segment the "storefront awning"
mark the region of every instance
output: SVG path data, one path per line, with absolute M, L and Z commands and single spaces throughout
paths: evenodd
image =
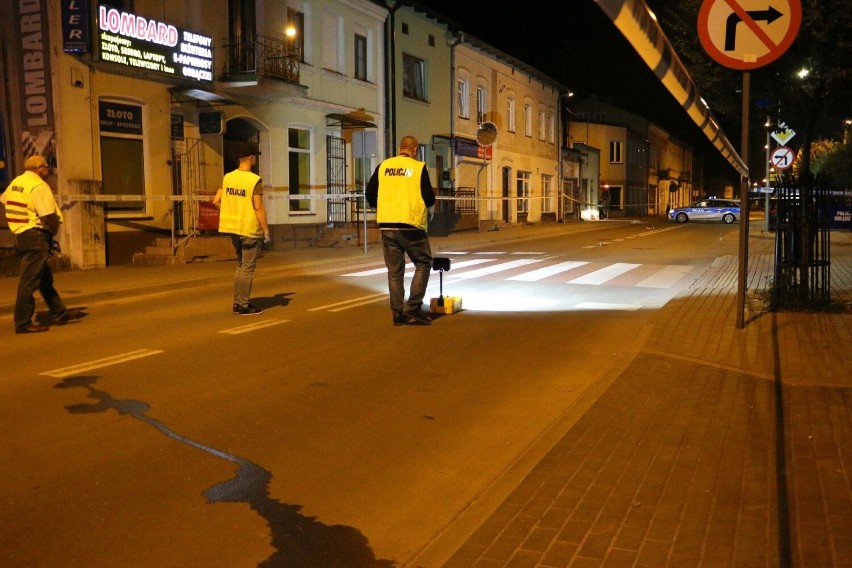
M 345 129 L 348 128 L 377 128 L 376 124 L 347 114 L 334 113 L 326 114 L 327 124 L 330 126 L 338 126 Z

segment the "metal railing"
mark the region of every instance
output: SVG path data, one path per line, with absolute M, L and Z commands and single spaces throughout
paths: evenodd
M 252 74 L 259 76 L 271 77 L 298 84 L 300 76 L 300 53 L 299 46 L 294 42 L 284 37 L 278 38 L 268 35 L 257 34 L 254 41 L 231 43 L 225 45 L 227 56 L 224 71 L 225 76 Z

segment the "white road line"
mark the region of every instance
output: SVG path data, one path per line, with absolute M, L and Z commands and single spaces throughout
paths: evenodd
M 344 306 L 348 304 L 358 303 L 363 302 L 369 303 L 387 296 L 387 292 L 382 292 L 374 294 L 334 303 L 316 307 L 308 309 L 307 311 L 315 311 L 330 310 L 330 308 L 335 308 L 340 306 Z
M 235 335 L 249 332 L 288 322 L 291 320 L 284 320 L 270 319 L 268 320 L 264 320 L 249 324 L 237 327 L 219 331 L 218 333 Z
M 387 272 L 386 266 L 379 268 L 368 270 L 351 273 L 344 274 L 341 276 L 350 277 L 360 277 L 376 275 Z
M 583 302 L 576 305 L 576 308 L 582 309 L 595 310 L 631 311 L 635 311 L 641 309 L 642 305 L 593 302 Z
M 96 360 L 76 365 L 44 372 L 39 374 L 41 375 L 59 378 L 63 378 L 100 368 L 125 362 L 157 354 L 165 352 L 161 350 L 140 349 L 135 351 Z
M 504 251 L 481 251 L 479 252 L 475 252 L 471 254 L 480 255 L 502 255 L 507 253 Z
M 470 279 L 499 272 L 542 261 L 542 259 L 520 259 L 474 270 L 458 275 L 452 275 L 452 279 Z
M 547 253 L 542 252 L 512 252 L 511 255 L 534 256 L 532 255 L 543 255 Z
M 640 266 L 639 264 L 621 263 L 616 263 L 601 269 L 593 272 L 567 282 L 571 284 L 578 284 L 599 285 L 605 282 L 623 274 Z
M 381 296 L 376 298 L 362 301 L 357 303 L 353 303 L 348 305 L 328 310 L 330 312 L 334 313 L 366 305 L 380 301 L 385 301 L 388 295 L 383 293 Z
M 582 261 L 569 261 L 542 268 L 515 276 L 509 278 L 506 280 L 521 281 L 536 281 L 588 264 L 588 262 Z
M 661 270 L 636 284 L 637 287 L 660 288 L 669 288 L 691 271 L 694 267 L 690 266 L 668 265 Z

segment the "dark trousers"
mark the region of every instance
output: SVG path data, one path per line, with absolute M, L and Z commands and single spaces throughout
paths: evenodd
M 15 247 L 21 258 L 21 273 L 18 285 L 14 317 L 15 327 L 24 327 L 32 323 L 32 317 L 35 311 L 35 303 L 34 292 L 38 290 L 48 307 L 51 315 L 57 315 L 65 311 L 65 306 L 54 287 L 53 275 L 48 260 L 50 253 L 50 247 L 47 233 L 40 229 L 31 229 L 15 235 Z
M 432 265 L 431 249 L 428 237 L 425 231 L 417 229 L 408 230 L 404 229 L 382 229 L 381 231 L 385 262 L 388 270 L 388 279 L 391 309 L 395 313 L 411 312 L 421 309 L 427 286 Z M 404 299 L 405 290 L 404 285 L 405 255 L 408 255 L 415 267 L 415 271 L 412 280 L 408 300 Z
M 231 238 L 238 260 L 238 264 L 235 275 L 234 282 L 234 304 L 240 306 L 247 306 L 249 303 L 255 269 L 262 247 L 263 239 L 246 237 L 232 234 Z

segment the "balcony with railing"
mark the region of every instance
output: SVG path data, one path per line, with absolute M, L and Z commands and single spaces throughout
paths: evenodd
M 298 43 L 284 36 L 277 37 L 273 34 L 255 34 L 253 41 L 234 42 L 224 45 L 226 58 L 221 81 L 230 88 L 246 89 L 248 94 L 270 98 L 279 98 L 282 94 L 286 95 L 294 87 L 299 87 L 301 54 Z

